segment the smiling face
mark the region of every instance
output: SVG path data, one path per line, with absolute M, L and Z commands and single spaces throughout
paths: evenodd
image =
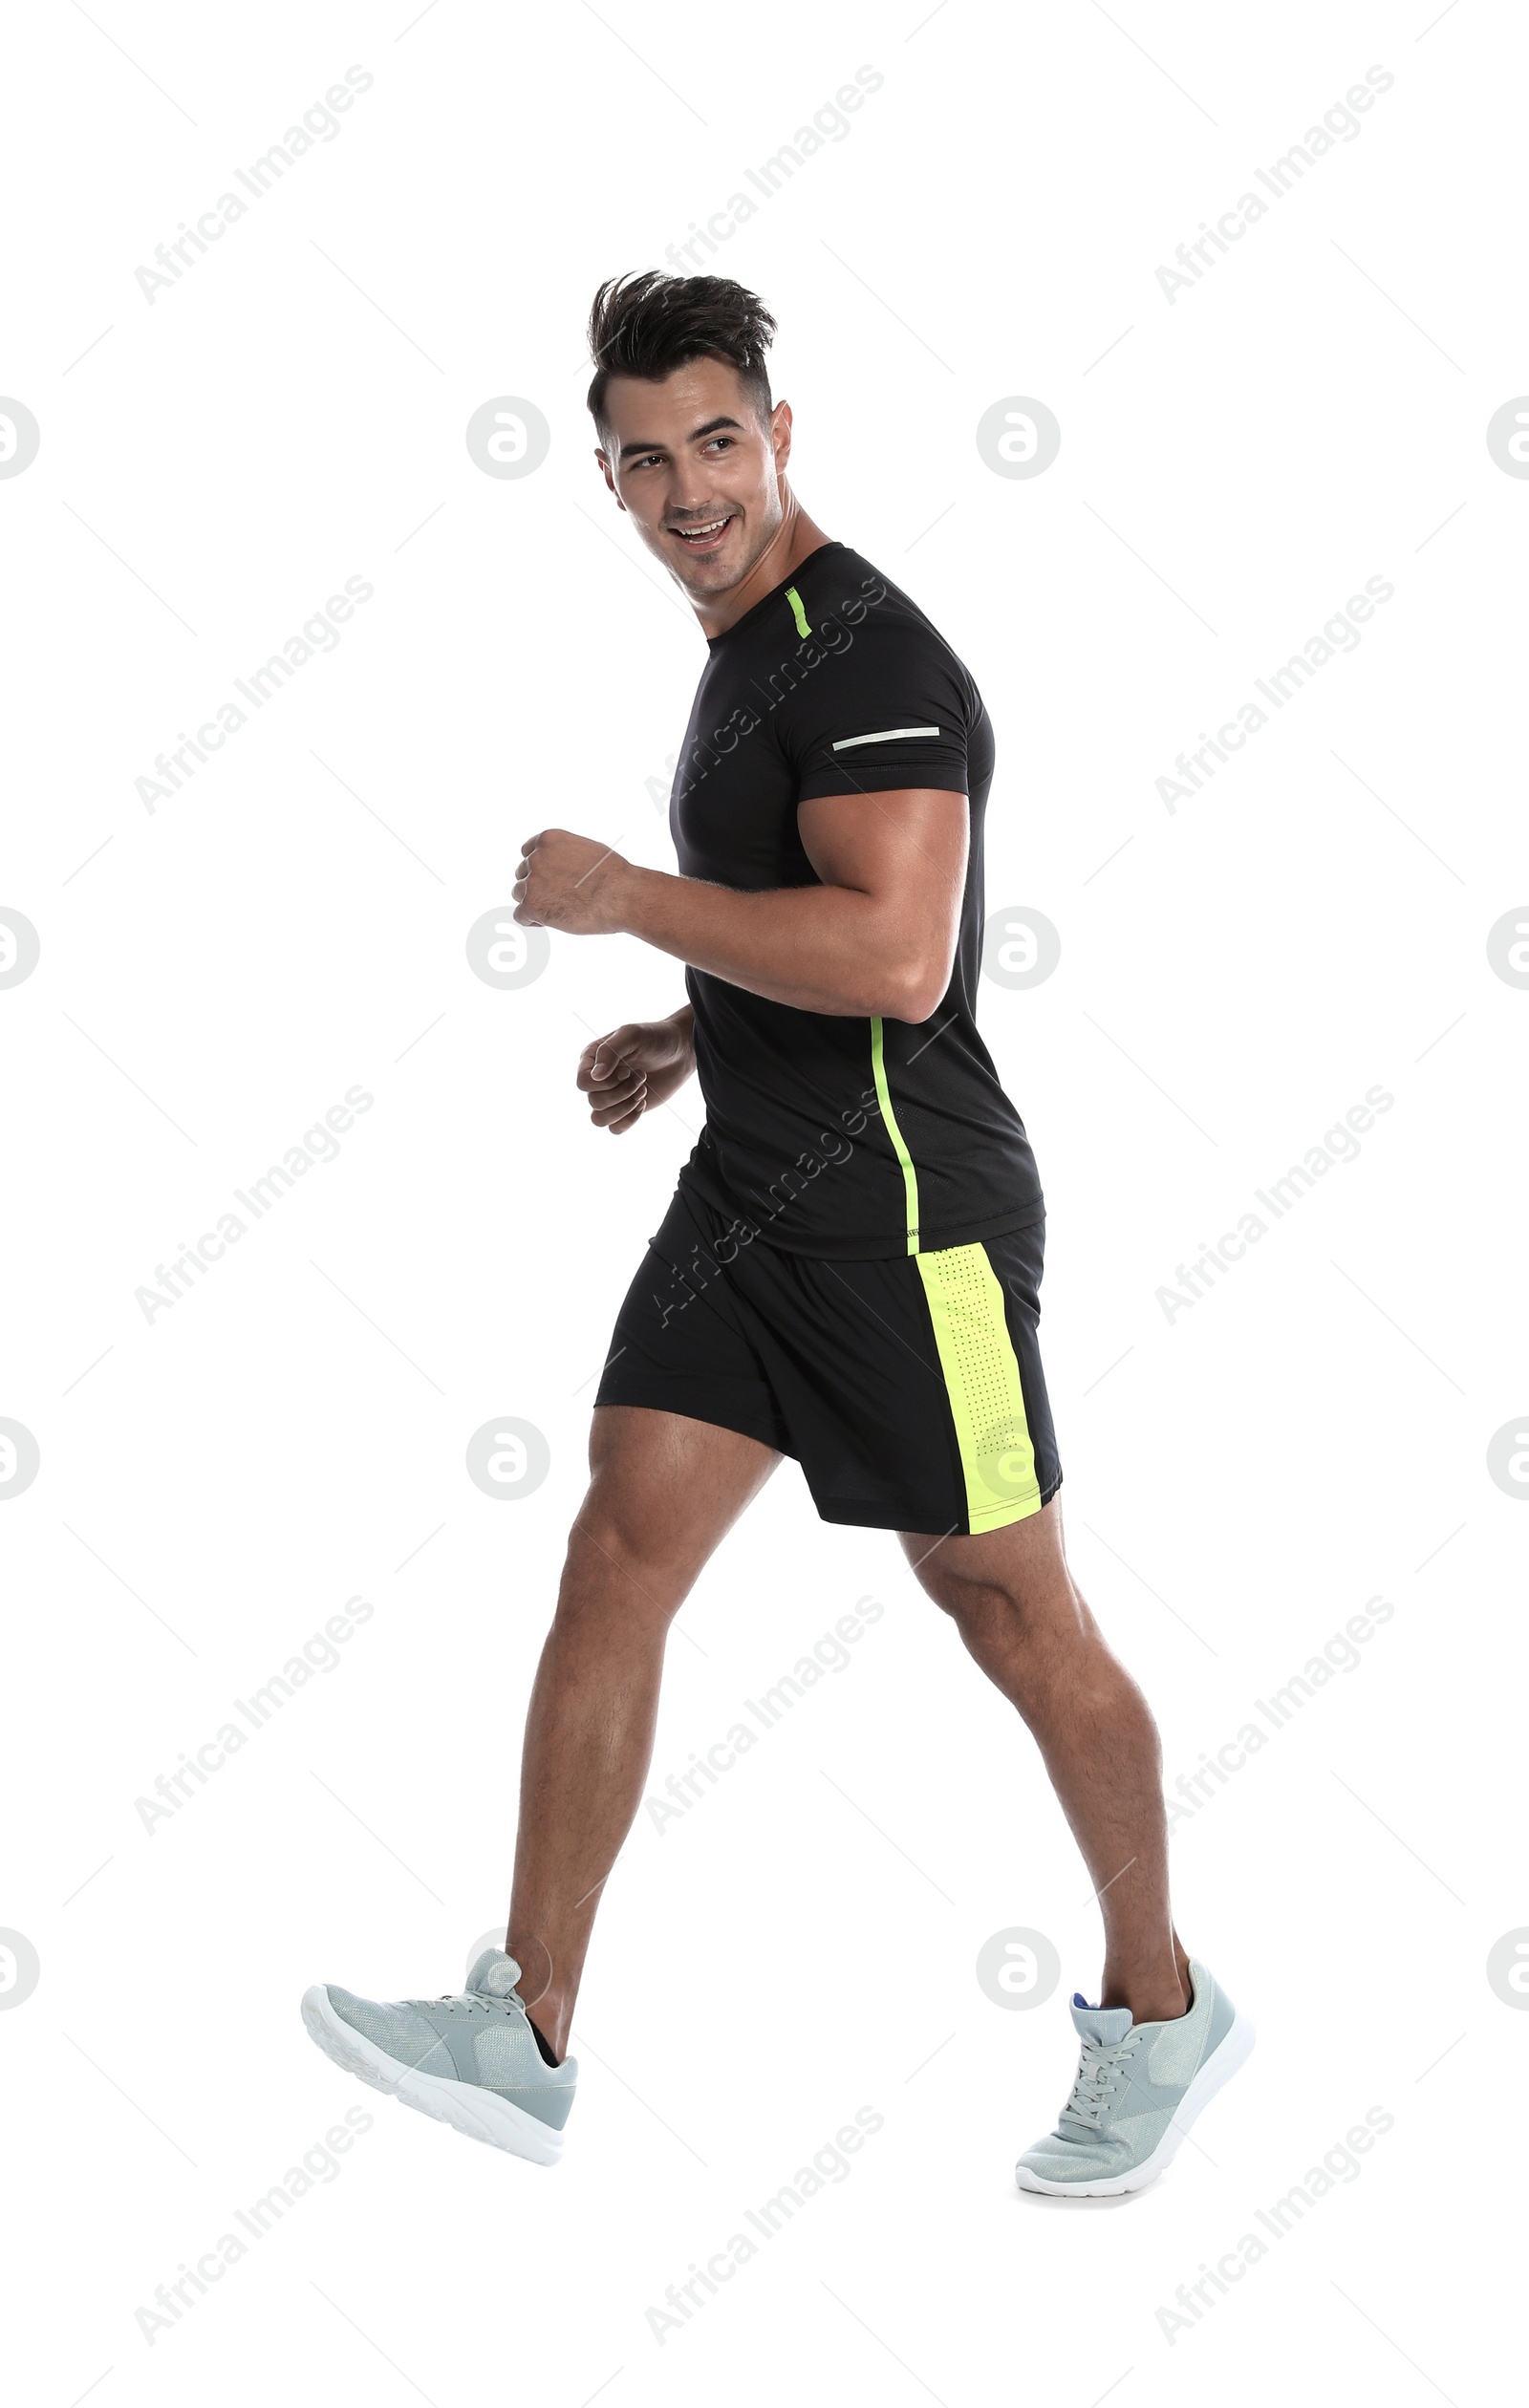
M 766 428 L 758 419 L 748 388 L 728 361 L 702 356 L 657 381 L 614 376 L 605 394 L 606 439 L 596 456 L 618 504 L 631 515 L 644 542 L 680 585 L 703 618 L 747 579 L 783 525 L 786 510 L 785 471 L 789 458 L 791 419 L 787 403 L 777 403 Z

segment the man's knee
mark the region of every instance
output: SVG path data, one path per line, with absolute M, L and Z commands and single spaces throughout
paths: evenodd
M 974 1577 L 950 1567 L 923 1582 L 930 1597 L 952 1619 L 967 1644 L 977 1648 L 1001 1646 L 1007 1652 L 1049 1656 L 1086 1641 L 1092 1627 L 1088 1610 L 1063 1567 L 1043 1563 L 997 1576 Z
M 633 1507 L 617 1494 L 599 1494 L 597 1483 L 591 1491 L 570 1531 L 559 1600 L 559 1612 L 611 1611 L 666 1621 L 678 1611 L 701 1567 L 683 1538 L 642 1504 Z

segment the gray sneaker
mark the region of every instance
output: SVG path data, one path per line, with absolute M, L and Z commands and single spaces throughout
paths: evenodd
M 541 2164 L 556 2163 L 563 2150 L 562 2130 L 572 2104 L 578 2073 L 575 2059 L 551 2068 L 545 2062 L 517 1989 L 521 1967 L 504 1950 L 490 1947 L 475 1963 L 463 1994 L 377 2005 L 333 1985 L 314 1985 L 302 1999 L 302 2018 L 314 2043 L 347 2072 L 464 2134 Z
M 1255 2035 L 1250 2020 L 1238 2012 L 1203 1966 L 1190 1962 L 1191 2006 L 1183 2016 L 1164 2022 L 1134 2025 L 1130 2010 L 1091 2008 L 1075 1993 L 1070 2014 L 1083 2043 L 1078 2075 L 1054 2131 L 1023 2154 L 1015 2168 L 1021 2189 L 1061 2196 L 1102 2197 L 1139 2190 L 1156 2179 L 1171 2162 L 1195 2117 L 1250 2054 Z

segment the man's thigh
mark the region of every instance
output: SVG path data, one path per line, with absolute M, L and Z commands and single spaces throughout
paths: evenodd
M 1030 1616 L 1044 1618 L 1061 1615 L 1070 1622 L 1087 1609 L 1072 1583 L 1065 1554 L 1060 1494 L 1034 1514 L 985 1533 L 932 1539 L 928 1533 L 900 1532 L 899 1541 L 916 1579 L 929 1596 L 946 1610 L 965 1619 L 985 1600 L 1001 1601 Z
M 593 1408 L 590 1441 L 591 1486 L 573 1528 L 629 1568 L 643 1565 L 688 1585 L 781 1460 L 778 1451 L 737 1430 L 657 1408 L 606 1403 Z

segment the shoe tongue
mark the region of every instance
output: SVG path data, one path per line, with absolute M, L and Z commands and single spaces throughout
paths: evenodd
M 1132 2027 L 1132 2017 L 1129 2007 L 1110 2010 L 1088 2006 L 1080 1993 L 1074 1993 L 1069 2007 L 1075 2028 L 1081 2036 L 1105 2046 L 1112 2046 L 1124 2038 Z
M 506 1997 L 514 1989 L 521 1975 L 521 1968 L 514 1959 L 499 1948 L 489 1948 L 480 1956 L 467 1977 L 466 1987 L 468 1990 L 497 1998 Z

